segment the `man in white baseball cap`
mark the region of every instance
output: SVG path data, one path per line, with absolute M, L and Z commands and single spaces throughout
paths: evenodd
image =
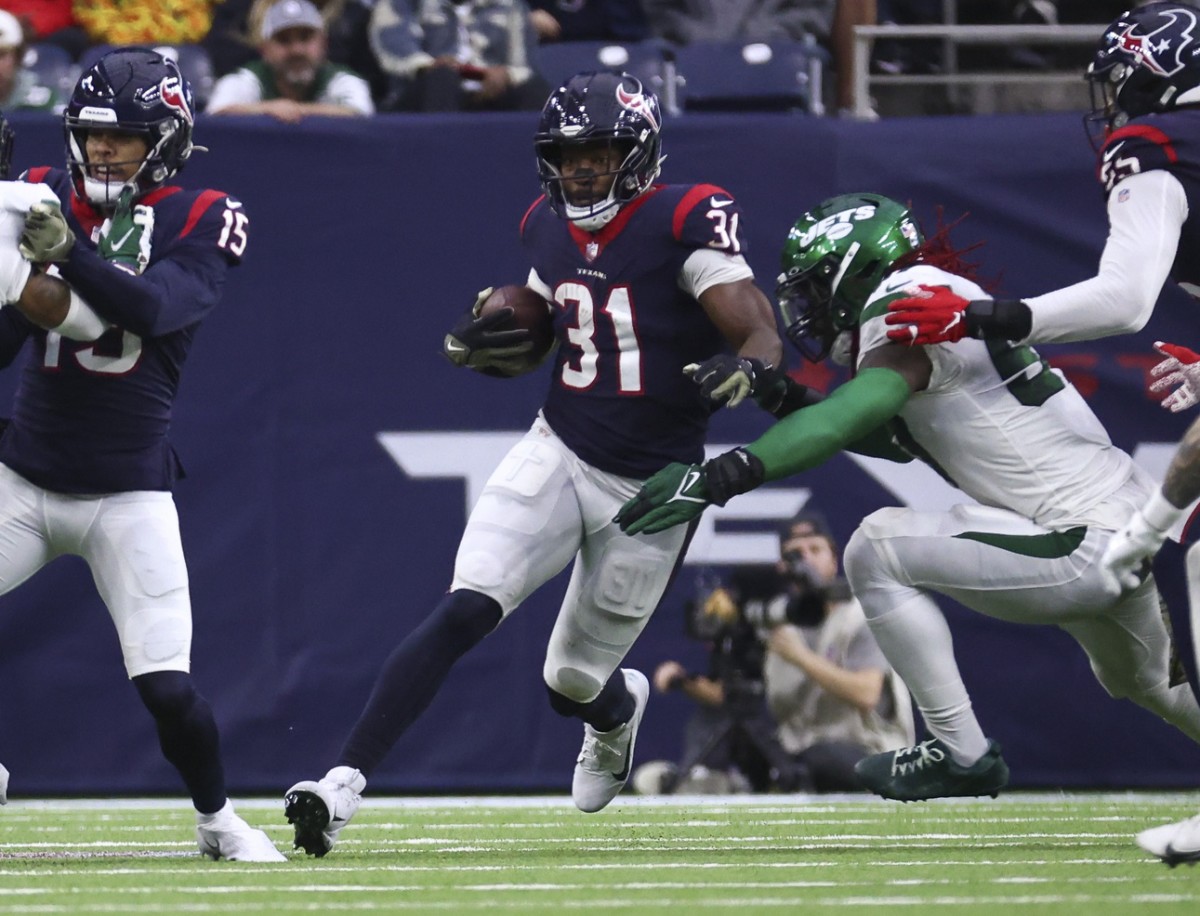
M 271 39 L 278 33 L 289 28 L 301 28 L 325 31 L 325 24 L 320 12 L 309 0 L 281 0 L 267 9 L 262 20 L 261 38 L 264 42 Z
M 327 28 L 320 12 L 309 0 L 280 0 L 267 9 L 262 20 L 259 49 L 261 58 L 219 79 L 214 86 L 207 108 L 210 114 L 265 114 L 293 124 L 312 115 L 349 116 L 374 114 L 374 106 L 367 81 L 347 68 L 327 61 Z

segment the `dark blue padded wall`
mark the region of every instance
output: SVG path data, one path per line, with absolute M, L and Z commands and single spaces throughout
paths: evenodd
M 547 381 L 545 375 L 505 382 L 454 370 L 439 356 L 442 335 L 482 286 L 523 280 L 527 269 L 515 230 L 536 192 L 531 115 L 475 115 L 313 122 L 296 128 L 264 120 L 202 119 L 196 135 L 212 152 L 198 154 L 182 178 L 237 194 L 252 219 L 246 264 L 231 277 L 224 302 L 199 334 L 182 388 L 173 434 L 190 476 L 177 489 L 195 607 L 194 673 L 221 722 L 229 780 L 236 791 L 276 791 L 329 766 L 390 648 L 426 614 L 447 586 L 467 503 L 508 441 L 529 425 Z M 956 236 L 964 243 L 988 241 L 977 257 L 1007 295 L 1033 294 L 1090 275 L 1105 235 L 1104 207 L 1083 133 L 1074 115 L 840 123 L 794 116 L 687 116 L 666 123 L 666 181 L 718 183 L 743 201 L 752 263 L 764 287 L 773 287 L 778 247 L 798 212 L 830 194 L 869 189 L 912 201 L 928 229 L 942 203 L 947 220 L 970 212 Z M 81 561 L 63 558 L 0 601 L 0 757 L 13 772 L 12 794 L 175 792 L 177 778 L 159 756 L 150 723 L 124 676 L 110 624 Z M 1017 785 L 1194 785 L 1200 752 L 1150 715 L 1103 695 L 1075 644 L 1057 630 L 1000 624 L 949 606 L 962 667 L 987 732 L 1002 742 Z M 579 726 L 550 712 L 541 681 L 542 654 L 562 590 L 561 578 L 536 596 L 456 668 L 441 694 L 372 780 L 377 791 L 566 789 L 580 737 Z M 682 607 L 700 570 L 736 560 L 769 560 L 773 519 L 812 498 L 844 541 L 865 512 L 902 501 L 939 506 L 951 497 L 930 477 L 896 475 L 842 458 L 708 521 L 681 576 L 629 660 L 648 671 L 667 656 L 701 667 L 705 650 L 682 636 Z M 1053 350 L 1106 421 L 1116 441 L 1159 469 L 1187 422 L 1153 407 L 1142 391 L 1153 339 L 1197 341 L 1186 300 L 1172 291 L 1141 335 Z M 641 759 L 677 755 L 687 704 L 673 696 L 653 698 L 638 751 Z M 56 120 L 17 118 L 19 167 L 62 162 L 62 134 Z M 717 417 L 714 443 L 742 442 L 765 428 L 765 416 L 746 408 Z M 17 375 L 0 373 L 0 406 L 8 402 Z M 839 378 L 823 368 L 807 377 L 824 385 Z

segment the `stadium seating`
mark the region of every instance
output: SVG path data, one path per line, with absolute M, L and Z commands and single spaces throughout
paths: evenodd
M 211 94 L 215 79 L 213 64 L 207 50 L 197 44 L 185 44 L 176 46 L 160 47 L 156 49 L 165 55 L 174 57 L 182 74 L 188 81 L 192 88 L 197 111 L 203 111 Z
M 777 111 L 798 110 L 816 114 L 823 113 L 821 99 L 824 74 L 828 66 L 829 55 L 813 41 L 742 42 L 696 42 L 679 48 L 675 51 L 682 105 L 684 111 Z
M 70 96 L 79 70 L 65 49 L 57 45 L 40 43 L 29 45 L 22 64 L 35 75 L 38 85 L 50 88 L 64 103 Z
M 552 87 L 560 85 L 576 73 L 587 70 L 621 70 L 631 73 L 658 95 L 665 110 L 669 113 L 676 113 L 675 96 L 676 83 L 674 74 L 672 45 L 659 40 L 626 43 L 598 41 L 584 41 L 544 44 L 537 49 L 537 69 Z

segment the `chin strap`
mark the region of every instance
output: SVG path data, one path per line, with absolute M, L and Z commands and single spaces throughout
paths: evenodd
M 575 227 L 588 232 L 595 232 L 607 225 L 614 218 L 620 209 L 620 205 L 610 198 L 605 209 L 599 212 L 595 212 L 593 207 L 576 207 L 566 204 L 565 209 L 566 217 Z M 573 215 L 572 211 L 583 214 L 578 216 Z

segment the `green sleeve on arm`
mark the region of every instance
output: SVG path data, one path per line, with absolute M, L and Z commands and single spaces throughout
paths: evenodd
M 885 422 L 878 427 L 857 440 L 846 445 L 843 450 L 866 456 L 878 458 L 900 463 L 907 463 L 913 460 L 914 456 L 897 443 L 891 424 Z
M 867 369 L 834 391 L 822 402 L 793 413 L 774 425 L 745 449 L 763 462 L 766 480 L 780 479 L 819 465 L 845 447 L 862 439 L 898 413 L 912 393 L 909 384 L 901 374 L 891 369 L 877 367 Z

